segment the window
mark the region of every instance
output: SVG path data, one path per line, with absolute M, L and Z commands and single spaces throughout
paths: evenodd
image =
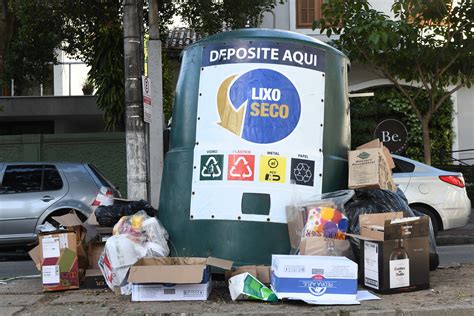
M 5 193 L 25 193 L 45 191 L 51 191 L 60 190 L 63 186 L 62 180 L 55 166 L 49 165 L 44 166 L 42 165 L 12 165 L 7 167 L 0 188 L 0 192 Z
M 62 180 L 60 175 L 55 166 L 51 165 L 45 165 L 43 171 L 43 184 L 42 191 L 55 191 L 60 190 L 63 186 Z
M 393 158 L 395 164 L 395 168 L 392 169 L 392 173 L 410 173 L 414 171 L 415 167 L 415 165 L 406 161 L 395 158 Z
M 296 28 L 312 28 L 312 24 L 314 20 L 318 20 L 322 18 L 322 14 L 321 7 L 323 0 L 296 0 Z

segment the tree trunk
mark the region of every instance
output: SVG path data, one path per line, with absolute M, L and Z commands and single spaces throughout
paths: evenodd
M 431 159 L 431 147 L 430 132 L 429 128 L 430 118 L 425 116 L 422 121 L 422 128 L 423 140 L 424 158 L 424 162 L 429 165 L 431 165 L 432 160 Z
M 123 16 L 124 28 L 124 59 L 125 81 L 125 109 L 127 170 L 128 199 L 135 200 L 141 199 L 148 200 L 147 185 L 146 143 L 143 116 L 143 101 L 141 80 L 143 65 L 143 59 L 141 47 L 143 37 L 141 31 L 141 26 L 142 20 L 139 18 L 143 8 L 141 0 L 124 0 L 124 12 Z

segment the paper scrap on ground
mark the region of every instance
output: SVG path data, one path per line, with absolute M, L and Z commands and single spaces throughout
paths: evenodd
M 381 298 L 373 294 L 368 291 L 364 290 L 365 291 L 358 291 L 357 294 L 357 300 L 360 301 L 373 300 L 377 300 Z

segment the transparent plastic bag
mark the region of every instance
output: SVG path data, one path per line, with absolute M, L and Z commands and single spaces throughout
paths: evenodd
M 122 217 L 114 227 L 113 232 L 114 235 L 124 235 L 129 239 L 147 249 L 147 257 L 165 257 L 169 255 L 169 248 L 167 242 L 169 236 L 167 231 L 155 217 L 149 217 L 145 211 L 140 211 L 132 215 Z
M 344 241 L 349 224 L 344 211 L 344 204 L 354 195 L 353 190 L 342 190 L 314 196 L 303 201 L 295 202 L 286 208 L 290 242 L 292 249 L 291 253 L 298 253 L 300 249 L 301 241 L 306 238 L 304 246 L 309 248 L 305 251 L 324 253 L 325 255 L 338 254 L 353 258 L 352 251 L 348 241 Z M 333 241 L 338 239 L 338 243 Z

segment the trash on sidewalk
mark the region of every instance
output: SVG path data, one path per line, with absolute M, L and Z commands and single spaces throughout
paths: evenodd
M 270 285 L 270 266 L 262 265 L 257 266 L 255 265 L 251 265 L 247 266 L 243 266 L 233 269 L 229 271 L 226 271 L 225 276 L 227 283 L 230 278 L 240 274 L 248 272 L 249 273 L 253 276 L 257 278 L 260 282 L 266 285 Z
M 132 301 L 165 301 L 188 300 L 206 300 L 211 292 L 212 288 L 210 265 L 216 267 L 226 270 L 230 270 L 233 263 L 230 261 L 211 257 L 207 258 L 179 257 L 168 257 L 164 258 L 144 258 L 131 267 L 128 280 L 132 287 Z
M 152 217 L 156 217 L 158 211 L 149 204 L 143 200 L 138 201 L 121 201 L 112 205 L 101 205 L 95 210 L 94 215 L 99 226 L 106 227 L 112 227 L 124 216 L 130 216 L 136 214 L 137 212 L 144 211 L 148 216 Z
M 290 243 L 294 253 L 298 253 L 302 255 L 339 256 L 345 256 L 350 259 L 354 258 L 351 247 L 350 242 L 345 239 L 349 224 L 348 219 L 344 213 L 344 203 L 351 198 L 353 194 L 353 190 L 342 190 L 322 195 L 316 196 L 309 201 L 300 202 L 290 206 L 287 206 L 286 210 Z
M 106 288 L 107 284 L 99 268 L 98 263 L 102 253 L 105 246 L 105 241 L 103 241 L 103 237 L 108 239 L 107 235 L 98 234 L 95 238 L 88 243 L 87 252 L 88 256 L 89 266 L 85 273 L 83 281 L 83 287 L 91 289 L 92 288 Z
M 271 302 L 275 302 L 279 300 L 274 293 L 254 276 L 247 272 L 233 276 L 229 280 L 229 289 L 232 300 L 259 300 Z
M 357 287 L 358 273 L 357 264 L 350 260 L 344 257 L 330 256 L 308 256 L 286 255 L 272 255 L 272 265 L 271 288 L 279 299 L 288 299 L 301 300 L 313 304 L 333 305 L 338 304 L 344 305 L 359 304 L 357 297 Z
M 168 233 L 155 217 L 149 217 L 144 211 L 140 211 L 133 215 L 122 217 L 114 227 L 113 231 L 114 235 L 107 239 L 103 252 L 99 260 L 99 268 L 104 276 L 106 282 L 110 289 L 114 290 L 118 287 L 124 286 L 127 282 L 127 275 L 130 267 L 139 260 L 145 257 L 165 257 L 169 255 L 169 248 L 167 244 Z
M 79 268 L 86 268 L 88 263 L 84 245 L 84 240 L 86 233 L 81 221 L 73 210 L 71 213 L 52 218 L 62 227 L 53 231 L 40 232 L 38 236 L 39 241 L 39 245 L 29 252 L 30 256 L 42 274 L 43 291 L 59 291 L 79 288 Z
M 349 220 L 349 226 L 348 233 L 353 234 L 360 235 L 359 216 L 363 214 L 373 214 L 384 213 L 403 212 L 403 217 L 416 217 L 415 213 L 409 206 L 403 193 L 399 188 L 395 193 L 388 190 L 374 189 L 357 189 L 352 199 L 345 204 L 345 212 Z M 430 270 L 436 269 L 439 263 L 433 228 L 430 223 L 429 232 L 429 250 Z M 349 237 L 357 262 L 360 262 L 359 253 L 360 255 L 360 242 L 358 238 Z
M 391 171 L 395 166 L 394 162 L 388 150 L 378 138 L 372 141 L 357 147 L 356 150 L 350 151 L 348 157 L 349 164 L 348 187 L 352 189 L 363 188 L 385 189 L 395 191 L 396 187 L 392 177 Z
M 412 217 L 404 218 L 402 212 L 392 213 L 368 214 L 360 215 L 361 234 L 355 238 L 361 238 L 360 256 L 360 262 L 363 285 L 377 292 L 386 294 L 413 291 L 429 288 L 429 268 L 428 217 Z

